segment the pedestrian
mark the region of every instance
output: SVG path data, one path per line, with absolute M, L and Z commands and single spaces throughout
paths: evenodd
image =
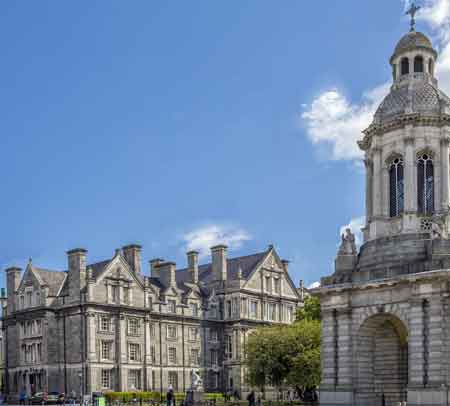
M 173 389 L 174 388 L 170 385 L 167 392 L 166 397 L 167 406 L 175 406 L 175 397 Z
M 252 390 L 247 397 L 248 405 L 249 406 L 255 406 L 255 392 Z
M 19 397 L 19 404 L 21 405 L 25 405 L 26 401 L 26 393 L 24 389 L 23 388 L 20 392 Z
M 75 405 L 76 403 L 76 393 L 73 389 L 71 392 L 70 399 L 70 403 L 71 405 Z

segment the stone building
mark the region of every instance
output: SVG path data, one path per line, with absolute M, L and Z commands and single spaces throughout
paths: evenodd
M 68 271 L 58 271 L 43 269 L 30 262 L 23 274 L 19 268 L 7 268 L 7 303 L 4 309 L 3 326 L 6 350 L 5 366 L 6 390 L 13 398 L 21 391 L 53 391 L 82 394 L 105 390 L 126 391 L 132 390 L 165 391 L 171 384 L 176 391 L 185 391 L 190 385 L 190 374 L 193 368 L 202 372 L 206 391 L 237 390 L 243 394 L 247 391 L 243 361 L 243 348 L 250 331 L 256 327 L 273 323 L 291 323 L 301 298 L 288 273 L 288 262 L 281 260 L 272 245 L 264 252 L 237 258 L 227 258 L 227 246 L 219 245 L 211 249 L 212 263 L 199 266 L 198 253 L 194 251 L 187 253 L 187 268 L 176 270 L 176 263 L 155 259 L 150 262 L 150 276 L 145 276 L 141 269 L 141 246 L 130 245 L 117 250 L 113 258 L 88 265 L 86 249 L 75 249 L 68 252 Z
M 359 145 L 365 154 L 366 184 L 366 224 L 363 230 L 364 242 L 357 253 L 353 235 L 348 229 L 342 237 L 342 244 L 335 261 L 335 274 L 321 280 L 321 287 L 314 292 L 320 297 L 323 316 L 323 379 L 321 389 L 321 403 L 332 405 L 382 405 L 396 405 L 407 401 L 407 405 L 448 405 L 450 378 L 450 282 L 449 187 L 450 99 L 439 89 L 435 71 L 437 53 L 427 36 L 415 31 L 413 18 L 411 31 L 400 39 L 390 60 L 393 74 L 393 82 L 389 93 L 376 111 L 372 124 L 365 130 Z M 417 11 L 413 6 L 412 15 Z

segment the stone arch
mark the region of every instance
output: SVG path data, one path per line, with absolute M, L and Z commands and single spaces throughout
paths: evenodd
M 424 71 L 424 59 L 422 55 L 416 55 L 414 59 L 414 72 L 417 73 L 423 73 Z
M 410 73 L 409 71 L 410 67 L 409 65 L 410 63 L 408 58 L 407 57 L 403 57 L 405 58 L 402 58 L 400 63 L 401 69 L 401 75 L 405 75 Z
M 358 329 L 355 342 L 355 362 L 354 371 L 355 393 L 357 404 L 362 405 L 381 404 L 383 396 L 387 406 L 406 400 L 406 396 L 408 381 L 408 327 L 396 314 L 384 312 L 381 305 L 377 312 L 364 319 Z

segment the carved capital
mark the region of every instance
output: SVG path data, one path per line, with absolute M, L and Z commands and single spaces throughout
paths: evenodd
M 448 136 L 444 136 L 444 137 L 440 139 L 440 142 L 441 146 L 448 147 L 450 143 L 450 137 Z

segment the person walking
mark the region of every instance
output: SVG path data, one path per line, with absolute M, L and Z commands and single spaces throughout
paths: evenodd
M 247 397 L 248 405 L 249 406 L 255 406 L 255 392 L 252 390 Z
M 166 397 L 167 406 L 175 406 L 175 396 L 174 391 L 172 386 L 169 386 L 169 388 Z

